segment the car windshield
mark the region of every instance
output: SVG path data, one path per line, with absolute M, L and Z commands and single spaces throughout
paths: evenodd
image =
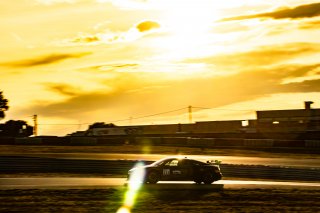
M 163 158 L 165 159 L 161 159 L 152 163 L 152 164 L 149 165 L 154 166 L 160 166 L 167 163 L 168 162 L 173 161 L 171 160 L 180 159 L 178 158 Z M 187 160 L 191 162 L 188 163 L 190 163 L 194 165 L 206 165 L 206 163 L 200 161 L 194 160 Z M 186 164 L 187 162 L 183 162 Z
M 154 166 L 160 166 L 161 165 L 169 159 L 160 159 L 162 160 L 155 161 L 155 162 L 150 165 Z
M 168 162 L 176 159 L 177 160 L 181 159 L 179 157 L 177 158 L 165 158 L 157 161 L 151 164 L 151 166 L 159 166 L 164 164 Z

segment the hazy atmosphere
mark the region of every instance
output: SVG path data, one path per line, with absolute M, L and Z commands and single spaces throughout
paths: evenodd
M 188 106 L 194 106 L 193 121 L 241 119 L 255 118 L 255 110 L 290 109 L 303 109 L 303 101 L 315 101 L 312 107 L 320 108 L 320 2 L 312 0 L 226 0 L 222 1 L 214 0 L 13 0 L 15 1 L 0 1 L 1 53 L 0 65 L 1 69 L 0 89 L 8 100 L 10 108 L 2 122 L 12 119 L 26 120 L 32 125 L 32 115 L 38 114 L 39 135 L 64 135 L 74 131 L 86 129 L 88 125 L 98 121 L 120 125 L 175 123 L 188 123 Z

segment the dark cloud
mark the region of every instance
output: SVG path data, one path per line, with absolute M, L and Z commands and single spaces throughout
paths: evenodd
M 140 23 L 135 27 L 141 32 L 145 32 L 153 29 L 160 28 L 160 24 L 156 22 L 152 21 L 144 21 Z
M 296 93 L 316 92 L 320 92 L 320 79 L 315 79 L 317 80 L 308 80 L 300 82 L 296 82 L 284 85 L 282 88 L 283 92 Z
M 45 87 L 52 91 L 63 95 L 69 96 L 73 96 L 78 95 L 84 92 L 81 89 L 71 86 L 67 84 L 60 84 L 52 83 L 48 83 L 44 85 L 47 86 Z
M 192 59 L 187 60 L 187 62 L 196 63 L 204 63 L 213 64 L 217 66 L 227 67 L 234 68 L 252 67 L 263 66 L 269 66 L 279 62 L 285 61 L 302 55 L 307 54 L 317 53 L 320 49 L 320 44 L 314 43 L 289 43 L 281 45 L 262 46 L 252 51 L 235 53 L 224 55 L 220 55 L 209 57 L 204 58 Z
M 258 14 L 241 16 L 228 18 L 223 19 L 222 21 L 241 20 L 245 19 L 258 18 L 262 18 L 264 17 L 276 19 L 283 19 L 290 18 L 288 19 L 308 18 L 318 16 L 320 15 L 320 3 L 314 3 L 312 4 L 302 5 L 294 8 L 284 9 L 279 10 L 271 12 L 263 13 Z
M 0 64 L 3 66 L 18 67 L 30 67 L 44 65 L 50 64 L 57 63 L 61 61 L 73 58 L 79 58 L 89 54 L 91 53 L 78 53 L 76 54 L 60 53 L 58 54 L 54 54 L 43 56 L 41 56 L 37 58 L 23 60 L 4 63 Z

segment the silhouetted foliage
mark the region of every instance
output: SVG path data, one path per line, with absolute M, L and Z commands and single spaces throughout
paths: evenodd
M 89 129 L 98 128 L 109 128 L 116 127 L 116 125 L 112 123 L 106 124 L 103 122 L 96 122 L 96 123 L 89 125 Z
M 5 116 L 4 110 L 5 111 L 7 111 L 9 108 L 8 104 L 8 100 L 4 98 L 3 93 L 3 91 L 0 91 L 0 119 L 4 118 Z
M 20 137 L 25 137 L 29 136 L 33 134 L 33 127 L 28 125 L 27 126 L 27 122 L 22 120 L 9 120 L 4 124 L 0 124 L 0 136 Z

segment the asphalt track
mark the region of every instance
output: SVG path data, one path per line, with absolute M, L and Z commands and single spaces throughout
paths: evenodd
M 105 160 L 105 158 L 98 158 L 100 160 L 79 158 L 70 157 L 67 153 L 67 158 L 42 155 L 39 157 L 28 155 L 28 157 L 24 156 L 4 155 L 0 156 L 0 174 L 9 174 L 22 173 L 26 174 L 41 173 L 58 173 L 81 174 L 101 174 L 126 175 L 128 170 L 134 166 L 138 159 L 151 159 L 149 157 L 160 157 L 157 155 L 126 155 L 122 154 L 102 155 L 105 156 L 112 156 L 114 160 Z M 284 162 L 285 159 L 278 158 L 274 159 L 270 158 L 265 158 L 263 162 L 268 163 L 268 160 L 272 161 L 273 160 L 284 163 L 285 166 L 255 165 L 259 159 L 259 158 L 250 158 L 250 161 L 244 161 L 233 156 L 228 156 L 235 159 L 237 164 L 228 164 L 224 163 L 220 164 L 220 167 L 225 179 L 232 179 L 236 178 L 249 179 L 282 180 L 291 181 L 312 181 L 319 182 L 320 172 L 320 167 L 315 166 L 307 167 L 297 167 L 294 163 L 297 159 L 287 159 L 287 162 Z M 209 158 L 206 156 L 196 156 L 195 159 L 202 158 L 202 161 Z M 313 159 L 314 164 L 317 164 L 319 160 Z M 217 157 L 210 156 L 212 160 L 217 159 Z M 153 161 L 145 161 L 146 165 Z M 296 166 L 288 166 L 289 162 Z M 135 160 L 124 160 L 133 158 Z M 311 159 L 302 159 L 307 161 Z M 240 164 L 245 162 L 249 164 Z M 260 164 L 262 162 L 260 158 Z M 92 156 L 97 157 L 97 155 Z
M 230 156 L 217 156 L 195 155 L 182 155 L 194 159 L 205 161 L 210 160 L 218 160 L 225 164 L 240 164 L 251 165 L 288 166 L 292 167 L 315 168 L 320 168 L 320 159 L 304 158 L 274 158 L 252 157 Z M 83 153 L 44 153 L 30 154 L 24 153 L 26 154 L 14 154 L 14 156 L 36 157 L 40 157 L 62 159 L 66 159 L 89 160 L 134 160 L 155 161 L 168 156 L 169 155 L 153 154 L 119 154 Z M 11 156 L 5 154 L 1 156 Z
M 56 177 L 52 178 L 0 178 L 0 189 L 24 189 L 53 188 L 61 188 L 65 189 L 72 188 L 113 187 L 117 187 L 126 186 L 127 183 L 126 178 L 65 178 Z M 229 180 L 221 180 L 209 185 L 203 185 L 205 184 L 198 185 L 193 182 L 189 181 L 161 181 L 157 184 L 146 184 L 145 186 L 153 189 L 182 190 L 188 189 L 189 190 L 202 189 L 200 190 L 209 189 L 234 188 L 269 188 L 288 187 L 290 188 L 305 187 L 313 189 L 320 187 L 320 183 L 310 182 L 289 182 L 271 181 Z

